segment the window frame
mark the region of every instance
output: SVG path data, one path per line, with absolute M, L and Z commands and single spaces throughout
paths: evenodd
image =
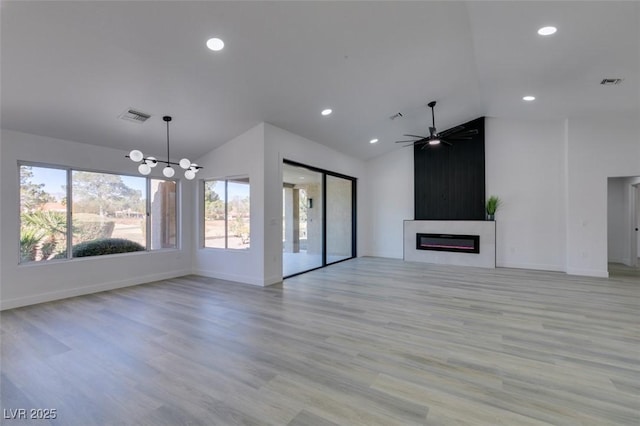
M 147 198 L 146 206 L 147 210 L 146 219 L 146 243 L 149 251 L 177 250 L 181 249 L 181 208 L 180 210 L 181 203 L 180 180 L 171 178 L 146 176 Z M 176 242 L 175 247 L 160 248 L 154 249 L 151 248 L 152 242 L 151 240 L 152 236 L 151 227 L 152 229 L 152 207 L 151 192 L 152 180 L 170 181 L 175 183 L 175 215 L 176 237 L 175 235 Z
M 249 175 L 238 175 L 236 176 L 216 177 L 201 179 L 200 182 L 199 200 L 201 204 L 200 209 L 200 220 L 199 222 L 201 231 L 199 232 L 200 248 L 208 250 L 217 250 L 237 252 L 247 252 L 251 250 L 251 244 L 250 239 L 248 248 L 228 248 L 229 230 L 229 220 L 228 216 L 229 210 L 228 185 L 229 181 L 235 181 L 246 180 L 246 183 L 249 187 L 249 223 L 251 220 L 251 180 Z M 224 247 L 206 247 L 206 226 L 205 197 L 206 186 L 207 182 L 215 182 L 224 182 L 224 224 Z M 251 234 L 251 225 L 249 228 L 249 237 Z
M 181 219 L 181 190 L 180 179 L 151 176 L 143 176 L 135 174 L 83 168 L 33 161 L 17 160 L 18 194 L 17 210 L 18 222 L 18 237 L 17 242 L 18 266 L 24 266 L 45 265 L 55 263 L 92 259 L 107 257 L 132 255 L 175 250 L 181 250 L 182 246 Z M 73 237 L 73 171 L 105 174 L 141 178 L 145 179 L 145 220 L 145 250 L 136 252 L 77 257 L 72 257 Z M 22 262 L 20 239 L 22 224 L 21 216 L 22 202 L 21 196 L 20 171 L 23 166 L 30 167 L 64 170 L 66 174 L 66 189 L 65 193 L 66 199 L 66 257 L 61 259 L 51 259 L 44 261 L 36 261 Z M 151 179 L 175 182 L 176 188 L 175 206 L 176 210 L 176 248 L 165 248 L 151 249 Z

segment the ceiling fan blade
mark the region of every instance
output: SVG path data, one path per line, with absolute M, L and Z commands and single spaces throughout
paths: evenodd
M 415 140 L 405 140 L 397 141 L 394 143 L 413 143 L 419 140 L 419 139 Z
M 459 126 L 454 127 L 441 132 L 440 136 L 444 137 L 444 136 L 459 132 L 463 130 L 464 130 L 464 126 L 459 125 Z
M 413 137 L 421 139 L 424 139 L 425 137 L 426 136 L 416 135 L 409 134 L 405 134 L 402 136 L 409 137 Z
M 417 142 L 410 143 L 403 146 L 403 148 L 406 147 L 416 147 L 424 144 L 419 141 L 415 141 Z

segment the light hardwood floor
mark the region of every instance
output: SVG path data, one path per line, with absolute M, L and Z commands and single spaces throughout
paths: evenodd
M 283 285 L 266 289 L 192 276 L 1 312 L 1 401 L 3 409 L 56 408 L 58 425 L 142 424 L 147 425 L 217 424 L 336 425 L 544 425 L 636 425 L 640 424 L 640 281 L 636 278 L 591 279 L 551 273 L 504 269 L 492 270 L 405 263 L 397 260 L 361 258 L 289 279 Z M 30 422 L 3 419 L 8 426 Z M 42 426 L 47 421 L 31 421 Z

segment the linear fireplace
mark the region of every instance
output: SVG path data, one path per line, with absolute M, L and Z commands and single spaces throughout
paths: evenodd
M 421 250 L 445 251 L 452 252 L 480 253 L 480 239 L 479 235 L 466 235 L 446 234 L 416 233 L 416 249 Z

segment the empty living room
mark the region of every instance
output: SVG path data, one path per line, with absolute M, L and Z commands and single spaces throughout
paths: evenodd
M 0 424 L 13 425 L 639 425 L 640 419 L 640 3 L 621 1 L 513 2 L 469 1 L 0 1 Z

